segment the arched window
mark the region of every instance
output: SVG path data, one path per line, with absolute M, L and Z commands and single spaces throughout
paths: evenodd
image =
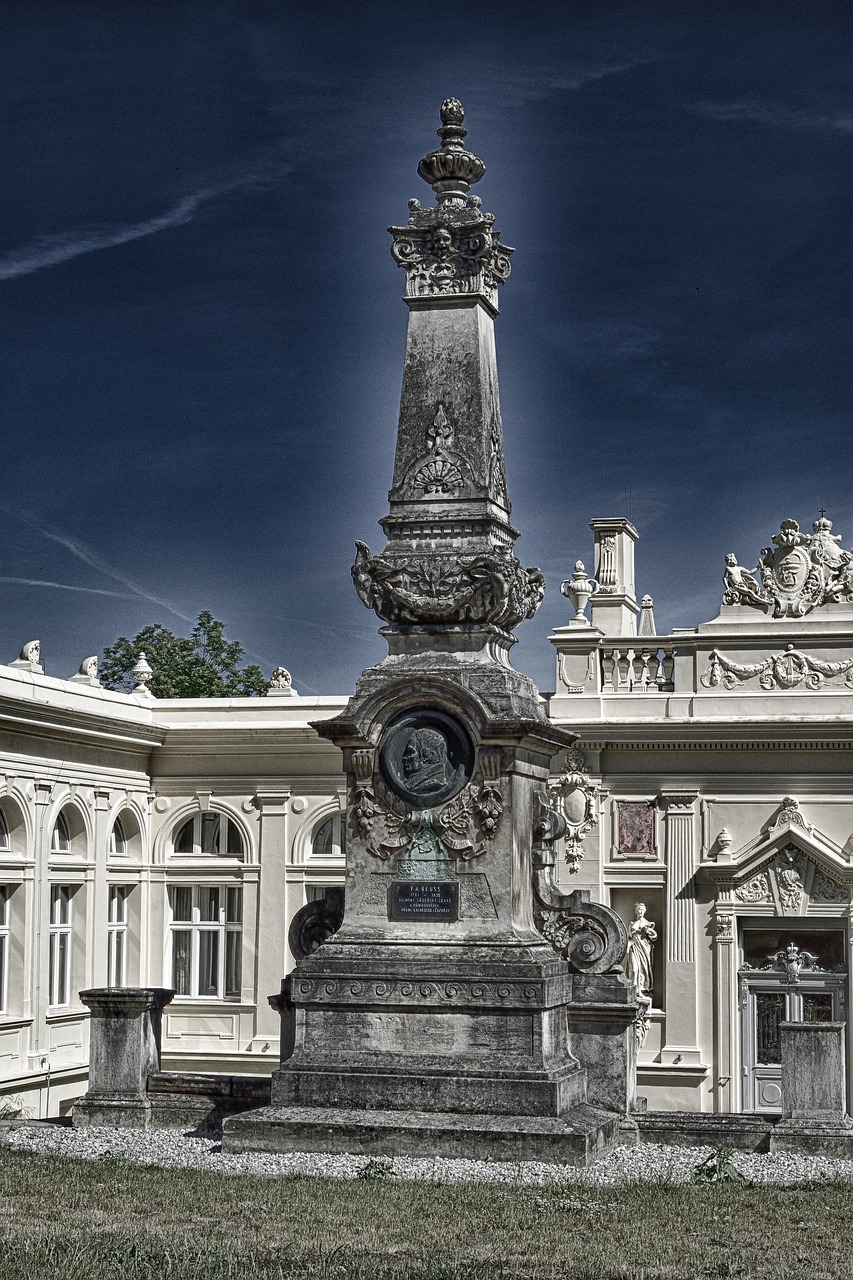
M 127 839 L 124 826 L 120 817 L 117 817 L 113 826 L 110 837 L 109 852 L 110 856 L 127 856 L 128 850 Z
M 64 813 L 60 812 L 57 817 L 51 836 L 51 843 L 50 848 L 52 853 L 67 853 L 71 852 L 71 838 L 68 823 Z
M 173 841 L 173 852 L 178 855 L 203 856 L 223 856 L 242 859 L 244 855 L 244 846 L 241 833 L 236 823 L 225 815 L 212 811 L 205 811 L 188 819 L 178 828 Z
M 11 842 L 10 833 L 7 821 L 2 809 L 0 809 L 0 851 L 11 851 Z
M 341 814 L 335 814 L 325 820 L 316 830 L 313 836 L 311 854 L 312 858 L 323 859 L 345 856 L 345 826 Z

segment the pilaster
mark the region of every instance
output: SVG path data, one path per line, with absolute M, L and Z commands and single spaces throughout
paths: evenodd
M 665 857 L 667 868 L 667 929 L 665 941 L 666 967 L 666 1044 L 662 1050 L 661 1059 L 664 1063 L 698 1064 L 701 1057 L 698 1046 L 698 1025 L 695 933 L 696 923 L 694 876 L 696 857 L 697 790 L 663 793 L 658 800 L 664 811 Z
M 258 995 L 255 1038 L 264 1042 L 278 1040 L 280 1028 L 278 1015 L 265 998 L 276 992 L 287 967 L 286 931 L 282 924 L 292 913 L 287 898 L 286 869 L 289 841 L 289 820 L 288 809 L 291 793 L 289 788 L 259 790 L 254 798 L 260 815 L 259 852 L 260 873 L 257 888 L 256 936 L 251 939 L 257 958 L 256 988 Z M 256 938 L 265 938 L 264 948 L 257 946 Z
M 640 535 L 631 522 L 624 518 L 601 518 L 589 522 L 595 538 L 595 567 L 594 578 L 598 588 L 591 601 L 592 623 L 606 635 L 625 637 L 637 635 L 637 619 L 640 609 L 636 596 L 634 569 L 634 543 Z

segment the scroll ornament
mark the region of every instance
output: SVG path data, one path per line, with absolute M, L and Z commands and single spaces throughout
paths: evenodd
M 709 653 L 709 666 L 699 679 L 704 688 L 713 688 L 722 684 L 728 690 L 734 689 L 738 684 L 757 677 L 761 688 L 767 690 L 775 688 L 792 689 L 803 683 L 811 690 L 821 689 L 825 680 L 844 675 L 846 687 L 853 688 L 853 659 L 825 662 L 798 651 L 789 643 L 784 652 L 769 656 L 756 663 L 742 664 L 735 662 L 716 650 Z
M 570 894 L 563 894 L 557 886 L 554 874 L 555 853 L 553 844 L 566 833 L 566 819 L 547 804 L 544 796 L 537 794 L 534 799 L 533 854 L 534 920 L 539 931 L 575 973 L 604 973 L 618 969 L 626 953 L 628 941 L 626 929 L 619 916 L 603 904 L 590 901 L 588 890 L 576 890 Z
M 577 873 L 579 861 L 583 860 L 582 844 L 586 836 L 598 826 L 598 788 L 590 780 L 586 758 L 580 749 L 572 749 L 565 754 L 563 772 L 549 783 L 549 791 L 565 821 L 565 859 L 572 873 Z

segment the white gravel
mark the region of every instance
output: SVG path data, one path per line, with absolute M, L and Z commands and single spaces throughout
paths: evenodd
M 274 1177 L 298 1174 L 345 1179 L 356 1177 L 369 1161 L 364 1155 L 286 1154 L 222 1154 L 219 1135 L 199 1137 L 169 1130 L 153 1130 L 146 1133 L 115 1129 L 79 1129 L 50 1125 L 28 1125 L 10 1129 L 4 1141 L 14 1149 L 96 1160 L 115 1156 L 138 1164 Z M 663 1180 L 674 1184 L 688 1182 L 696 1164 L 712 1152 L 712 1147 L 679 1147 L 646 1144 L 617 1147 L 589 1169 L 532 1162 L 511 1163 L 453 1159 L 397 1157 L 380 1161 L 396 1179 L 453 1183 L 473 1181 L 526 1185 L 567 1183 L 603 1186 L 646 1180 Z M 853 1182 L 853 1161 L 782 1154 L 734 1153 L 735 1166 L 754 1182 L 783 1184 L 841 1178 Z

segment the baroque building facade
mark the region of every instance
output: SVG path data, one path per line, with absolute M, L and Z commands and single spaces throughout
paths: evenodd
M 782 1020 L 847 1021 L 853 935 L 853 799 L 850 780 L 853 745 L 853 559 L 821 516 L 807 535 L 786 519 L 752 573 L 727 556 L 721 614 L 696 628 L 656 635 L 652 603 L 634 590 L 634 528 L 626 519 L 592 520 L 594 571 L 590 578 L 580 562 L 564 587 L 575 615 L 553 633 L 557 689 L 546 700 L 550 721 L 580 734 L 579 743 L 556 758 L 549 791 L 567 826 L 558 846 L 559 883 L 566 892 L 579 887 L 620 914 L 632 939 L 625 965 L 641 992 L 637 1092 L 655 1110 L 779 1113 L 781 1095 L 779 1025 Z M 142 682 L 131 696 L 103 689 L 91 660 L 67 682 L 43 675 L 33 641 L 0 672 L 0 713 L 3 723 L 0 811 L 0 1098 L 18 1098 L 34 1114 L 65 1112 L 86 1089 L 88 1013 L 78 992 L 107 985 L 162 985 L 178 992 L 163 1014 L 163 1068 L 266 1075 L 279 1061 L 279 1014 L 267 1003 L 295 962 L 292 922 L 299 911 L 344 882 L 346 798 L 340 751 L 310 725 L 342 714 L 345 697 L 301 697 L 279 672 L 265 698 L 155 700 Z

